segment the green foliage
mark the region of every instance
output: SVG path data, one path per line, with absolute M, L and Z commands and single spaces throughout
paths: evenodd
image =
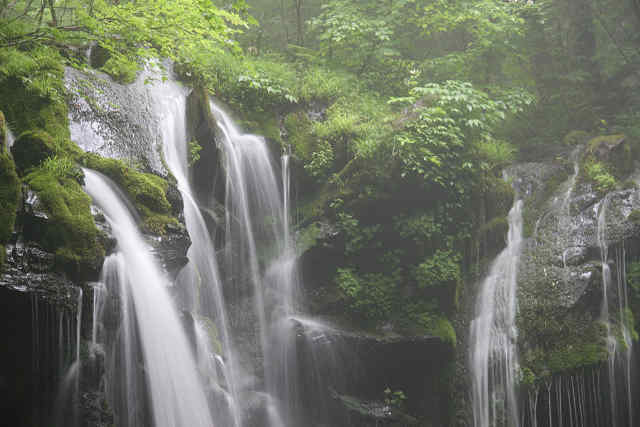
M 430 257 L 418 265 L 414 273 L 414 277 L 420 289 L 435 287 L 454 286 L 461 280 L 460 259 L 460 255 L 448 250 L 447 251 L 437 250 L 434 255 Z
M 405 394 L 402 390 L 397 390 L 393 391 L 387 387 L 384 391 L 384 396 L 385 396 L 384 400 L 385 404 L 394 410 L 400 411 L 404 410 L 405 401 L 407 400 L 407 396 Z
M 455 348 L 457 341 L 456 333 L 450 321 L 430 302 L 418 301 L 414 298 L 403 302 L 403 309 L 404 318 L 400 318 L 400 325 L 409 333 L 440 338 L 443 342 L 448 343 Z
M 394 154 L 402 161 L 404 170 L 403 176 L 412 175 L 420 177 L 432 185 L 436 185 L 454 194 L 456 198 L 464 198 L 468 179 L 474 169 L 491 170 L 504 166 L 513 158 L 514 150 L 509 144 L 496 139 L 495 134 L 497 127 L 511 115 L 519 113 L 533 103 L 533 98 L 524 91 L 506 92 L 499 100 L 491 99 L 487 93 L 473 88 L 471 83 L 448 81 L 443 84 L 430 84 L 424 87 L 412 88 L 410 101 L 414 103 L 419 100 L 426 105 L 417 110 L 418 117 L 406 125 L 404 130 L 394 137 Z M 470 155 L 474 149 L 480 153 L 475 164 Z
M 110 75 L 115 80 L 124 84 L 128 84 L 134 82 L 136 78 L 138 70 L 138 64 L 125 57 L 117 56 L 113 56 L 107 60 L 105 64 L 101 68 L 101 70 Z
M 42 164 L 42 169 L 45 171 L 58 178 L 70 178 L 82 183 L 84 178 L 82 171 L 72 159 L 68 157 L 63 157 L 55 155 L 46 159 Z
M 202 146 L 199 144 L 197 140 L 193 140 L 188 143 L 189 151 L 189 157 L 188 162 L 189 166 L 192 166 L 200 160 L 200 151 L 202 150 Z
M 311 153 L 311 159 L 308 163 L 304 165 L 304 169 L 313 177 L 319 180 L 326 179 L 333 167 L 334 157 L 333 147 L 326 141 L 322 141 L 319 145 L 319 148 Z
M 346 212 L 337 212 L 337 225 L 340 231 L 344 233 L 345 241 L 345 253 L 348 255 L 352 255 L 366 248 L 373 248 L 380 247 L 380 243 L 375 241 L 375 236 L 381 229 L 381 225 L 378 224 L 370 226 L 361 226 L 358 219 Z
M 607 167 L 601 162 L 595 161 L 591 161 L 584 165 L 587 178 L 594 184 L 597 191 L 603 194 L 615 188 L 617 182 L 614 176 L 609 172 Z
M 397 285 L 397 277 L 380 274 L 369 274 L 359 275 L 355 270 L 348 268 L 338 268 L 335 280 L 338 287 L 346 296 L 350 309 L 358 316 L 367 322 L 376 323 L 389 318 L 393 312 L 395 303 L 394 299 L 395 289 Z
M 445 50 L 435 44 L 433 54 L 423 62 L 422 67 L 426 75 L 435 80 L 454 78 L 478 82 L 497 82 L 503 79 L 514 79 L 527 80 L 526 71 L 527 56 L 522 48 L 526 35 L 524 17 L 530 7 L 524 2 L 506 2 L 495 0 L 465 1 L 454 1 L 439 0 L 423 4 L 422 11 L 416 18 L 416 24 L 422 29 L 423 35 L 435 42 L 440 41 Z
M 348 68 L 361 73 L 365 71 L 376 62 L 381 62 L 385 56 L 392 56 L 396 54 L 391 47 L 392 28 L 384 18 L 372 18 L 363 11 L 357 2 L 338 0 L 334 0 L 322 6 L 323 12 L 318 16 L 313 18 L 310 22 L 312 29 L 317 32 L 322 54 L 331 60 L 335 60 Z
M 60 82 L 63 61 L 58 52 L 53 49 L 43 46 L 39 46 L 29 51 L 21 51 L 14 48 L 0 49 L 0 85 L 4 84 L 9 79 L 15 80 L 25 89 L 27 94 L 32 97 L 58 102 L 64 101 L 64 89 Z

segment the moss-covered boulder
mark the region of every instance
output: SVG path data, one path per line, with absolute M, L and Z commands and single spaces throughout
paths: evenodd
M 26 131 L 19 136 L 11 149 L 18 171 L 23 174 L 31 168 L 39 166 L 46 159 L 54 155 L 55 151 L 55 144 L 53 139 L 47 132 L 39 130 L 33 131 Z
M 580 130 L 573 130 L 566 135 L 563 140 L 564 145 L 570 146 L 574 146 L 578 145 L 583 144 L 588 141 L 590 136 L 587 132 Z
M 172 214 L 172 206 L 167 197 L 169 186 L 168 181 L 154 174 L 140 172 L 128 166 L 120 160 L 104 158 L 92 153 L 86 153 L 81 157 L 81 161 L 84 166 L 99 171 L 113 180 L 125 193 L 134 205 L 141 218 L 145 231 L 163 235 L 168 225 L 175 225 L 179 222 Z
M 13 231 L 16 217 L 17 208 L 20 192 L 20 181 L 17 175 L 14 163 L 10 155 L 5 150 L 0 150 L 0 243 L 6 243 L 10 238 Z
M 188 95 L 186 108 L 187 120 L 187 131 L 190 138 L 201 147 L 197 159 L 192 158 L 191 176 L 197 195 L 201 200 L 213 193 L 216 200 L 224 201 L 224 179 L 215 179 L 220 170 L 219 165 L 222 157 L 219 149 L 215 143 L 217 124 L 210 107 L 208 93 L 204 88 L 196 88 Z
M 25 182 L 35 194 L 27 199 L 37 199 L 38 208 L 43 210 L 46 215 L 25 215 L 24 224 L 25 239 L 39 242 L 47 250 L 55 253 L 55 269 L 67 273 L 70 277 L 84 278 L 95 277 L 100 269 L 105 252 L 102 235 L 95 225 L 91 211 L 91 201 L 82 188 L 76 177 L 60 173 L 58 168 L 40 167 L 33 170 L 25 177 Z

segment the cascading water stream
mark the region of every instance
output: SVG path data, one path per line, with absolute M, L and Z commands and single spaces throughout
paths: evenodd
M 11 130 L 7 127 L 7 148 L 10 149 L 13 145 L 15 141 L 15 137 Z
M 61 348 L 74 348 L 73 360 L 70 366 L 64 375 L 59 385 L 56 401 L 55 416 L 57 426 L 79 425 L 79 420 L 78 407 L 80 388 L 80 348 L 83 293 L 82 288 L 77 288 L 76 307 L 75 312 L 76 316 L 75 323 L 75 343 L 71 347 L 68 342 L 63 346 L 61 342 Z M 61 324 L 60 331 L 61 335 L 63 330 Z M 66 336 L 71 338 L 71 333 Z M 60 360 L 65 360 L 62 356 Z
M 169 283 L 157 264 L 139 232 L 125 201 L 107 178 L 93 171 L 85 169 L 85 190 L 104 212 L 118 243 L 118 253 L 108 257 L 103 268 L 107 285 L 116 283 L 120 285 L 119 293 L 123 316 L 121 327 L 124 334 L 139 332 L 138 338 L 141 344 L 145 375 L 154 425 L 158 427 L 212 427 L 214 424 L 193 356 L 178 314 L 172 302 L 167 289 Z M 137 373 L 137 353 L 126 347 L 133 341 L 125 339 L 125 369 L 112 373 L 119 376 L 124 384 Z M 129 427 L 136 424 L 136 418 L 131 416 L 137 405 L 131 404 L 129 419 L 123 424 Z
M 179 277 L 183 289 L 187 289 L 190 295 L 185 299 L 189 309 L 196 316 L 202 314 L 216 319 L 218 329 L 223 346 L 225 381 L 230 396 L 224 397 L 233 427 L 240 425 L 242 416 L 238 398 L 240 373 L 230 336 L 225 303 L 215 255 L 215 249 L 204 219 L 197 204 L 188 178 L 189 174 L 187 151 L 186 100 L 188 90 L 174 81 L 169 80 L 163 83 L 156 83 L 148 89 L 154 103 L 152 107 L 159 122 L 164 157 L 168 168 L 175 178 L 184 201 L 184 209 L 185 221 L 192 243 L 187 255 L 191 262 L 183 270 Z M 205 359 L 213 356 L 200 352 L 199 357 L 199 365 L 203 368 L 212 367 Z M 199 349 L 210 348 L 209 344 L 200 342 Z M 215 375 L 215 371 L 208 370 L 204 375 L 208 376 Z M 209 339 L 207 335 L 202 334 L 197 337 Z
M 609 193 L 598 205 L 597 234 L 597 241 L 600 249 L 602 268 L 602 294 L 601 317 L 606 326 L 607 335 L 609 392 L 612 427 L 619 425 L 621 419 L 627 419 L 626 425 L 633 425 L 633 411 L 631 389 L 631 358 L 633 341 L 627 323 L 627 298 L 624 245 L 618 249 L 616 255 L 616 269 L 617 275 L 614 281 L 609 264 L 609 244 L 607 230 L 607 212 L 610 199 Z M 625 398 L 622 402 L 616 395 L 622 390 L 625 394 Z M 620 378 L 624 384 L 618 385 Z M 614 282 L 618 285 L 613 289 Z
M 501 426 L 516 427 L 520 425 L 516 395 L 517 355 L 516 345 L 517 333 L 515 324 L 517 281 L 517 267 L 520 255 L 522 238 L 522 200 L 516 200 L 508 215 L 509 228 L 507 245 L 492 264 L 489 273 L 480 286 L 476 304 L 476 316 L 471 325 L 470 344 L 470 361 L 472 376 L 472 402 L 474 426 L 479 427 Z
M 282 159 L 282 183 L 277 179 L 266 142 L 259 136 L 242 133 L 223 110 L 214 103 L 210 102 L 211 109 L 217 120 L 220 136 L 218 140 L 224 154 L 226 175 L 226 213 L 227 271 L 232 279 L 243 277 L 242 269 L 248 270 L 248 280 L 253 287 L 256 316 L 258 320 L 265 382 L 269 398 L 267 404 L 270 425 L 274 427 L 292 425 L 296 403 L 295 383 L 295 337 L 289 317 L 295 310 L 295 298 L 297 283 L 295 263 L 295 252 L 290 234 L 289 215 L 290 184 L 289 177 L 289 157 L 285 154 Z M 274 397 L 278 400 L 275 404 L 284 409 L 278 411 L 272 404 Z

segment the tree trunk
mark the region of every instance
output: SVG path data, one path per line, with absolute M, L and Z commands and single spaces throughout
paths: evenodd
M 302 12 L 303 0 L 295 0 L 296 14 L 297 36 L 297 42 L 299 46 L 304 46 L 303 27 L 303 19 Z
M 55 1 L 56 0 L 48 0 L 48 3 L 52 18 L 52 26 L 56 27 L 58 24 L 55 9 L 54 5 Z
M 281 24 L 283 28 L 284 32 L 283 33 L 284 38 L 283 43 L 283 48 L 287 49 L 286 48 L 289 42 L 289 38 L 288 29 L 286 21 L 286 14 L 285 1 L 281 0 L 280 5 Z

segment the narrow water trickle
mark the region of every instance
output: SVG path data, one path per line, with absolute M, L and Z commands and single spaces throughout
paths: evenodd
M 13 145 L 15 141 L 15 137 L 11 130 L 7 127 L 7 148 L 10 149 Z
M 139 372 L 140 354 L 133 347 L 135 333 L 140 343 L 153 426 L 162 427 L 188 426 L 193 427 L 212 427 L 214 423 L 198 373 L 197 367 L 178 313 L 172 302 L 167 289 L 169 282 L 158 266 L 148 246 L 143 240 L 124 199 L 116 189 L 115 185 L 99 173 L 85 169 L 85 190 L 92 198 L 95 204 L 103 210 L 117 240 L 117 253 L 107 258 L 103 268 L 106 286 L 119 295 L 121 306 L 121 333 L 129 337 L 124 339 L 123 354 L 125 360 L 111 376 L 117 376 L 122 387 L 129 391 L 129 380 Z M 129 404 L 126 419 L 121 415 L 119 424 L 128 427 L 142 425 L 135 411 L 140 407 L 135 400 Z M 120 289 L 111 289 L 118 285 Z
M 499 426 L 516 427 L 520 425 L 516 393 L 517 357 L 516 341 L 517 335 L 515 320 L 517 301 L 517 267 L 521 249 L 523 225 L 522 214 L 522 200 L 516 200 L 508 215 L 509 228 L 507 245 L 490 267 L 489 273 L 480 286 L 476 302 L 476 316 L 471 323 L 470 340 L 470 362 L 472 377 L 472 403 L 474 426 L 479 427 Z
M 632 348 L 633 342 L 629 328 L 627 315 L 628 309 L 625 256 L 624 241 L 615 251 L 615 265 L 616 277 L 612 275 L 609 256 L 609 246 L 607 220 L 607 213 L 610 201 L 610 197 L 608 193 L 597 208 L 598 215 L 597 226 L 597 241 L 600 249 L 602 268 L 602 294 L 601 317 L 606 326 L 607 337 L 608 361 L 607 367 L 611 418 L 611 427 L 633 425 L 633 416 L 631 366 Z M 620 392 L 624 393 L 624 397 L 618 396 Z

